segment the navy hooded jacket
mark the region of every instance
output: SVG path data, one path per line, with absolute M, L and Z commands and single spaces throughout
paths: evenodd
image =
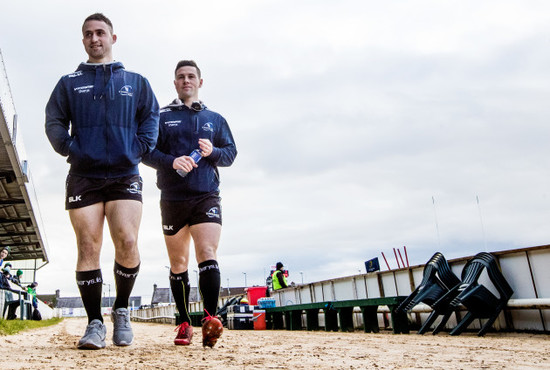
M 152 152 L 144 156 L 143 163 L 157 169 L 157 185 L 161 192 L 161 199 L 171 201 L 181 201 L 205 194 L 219 191 L 219 173 L 217 167 L 226 167 L 232 164 L 237 154 L 236 146 L 230 129 L 225 119 L 219 114 L 209 110 L 202 104 L 199 111 L 191 109 L 177 99 L 169 105 L 160 110 L 159 136 L 156 147 Z M 208 139 L 213 143 L 213 151 L 209 156 L 201 159 L 198 164 L 198 168 L 194 168 L 189 174 L 184 177 L 179 176 L 173 166 L 174 159 L 184 155 L 188 155 L 195 149 L 199 148 L 198 141 L 201 137 Z
M 94 178 L 113 178 L 139 174 L 138 165 L 143 155 L 154 148 L 158 134 L 159 105 L 146 78 L 136 73 L 125 70 L 120 61 L 107 64 L 81 63 L 75 72 L 61 78 L 53 91 L 46 108 L 46 133 L 54 149 L 60 154 L 68 157 L 67 162 L 71 164 L 69 174 Z

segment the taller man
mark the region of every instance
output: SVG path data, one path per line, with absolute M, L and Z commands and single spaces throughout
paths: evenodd
M 122 63 L 113 61 L 112 48 L 117 39 L 111 21 L 102 14 L 96 13 L 86 18 L 82 26 L 83 44 L 89 60 L 80 64 L 75 72 L 62 77 L 54 89 L 46 108 L 46 133 L 55 151 L 67 158 L 70 168 L 66 183 L 66 208 L 76 235 L 78 254 L 76 268 L 76 281 L 89 319 L 85 334 L 78 343 L 78 348 L 97 349 L 105 347 L 106 330 L 101 313 L 102 277 L 100 262 L 104 222 L 107 221 L 115 249 L 114 273 L 116 288 L 116 299 L 112 308 L 113 334 L 113 344 L 121 346 L 130 345 L 134 339 L 129 319 L 128 302 L 140 265 L 140 259 L 137 242 L 142 210 L 142 180 L 139 174 L 138 165 L 142 156 L 154 148 L 158 134 L 159 106 L 148 81 L 137 73 L 126 71 Z
M 190 286 L 188 271 L 190 240 L 193 239 L 199 271 L 199 288 L 204 304 L 205 314 L 203 318 L 203 345 L 213 347 L 222 331 L 221 324 L 218 319 L 213 317 L 216 313 L 220 287 L 220 273 L 217 261 L 217 250 L 221 232 L 222 218 L 219 190 L 218 166 L 231 166 L 237 154 L 236 146 L 227 122 L 221 115 L 208 109 L 199 98 L 199 91 L 203 83 L 200 69 L 193 60 L 182 60 L 176 65 L 174 84 L 178 97 L 169 105 L 161 110 L 159 134 L 159 139 L 156 147 L 151 153 L 146 155 L 143 162 L 157 169 L 157 184 L 161 191 L 160 205 L 164 235 L 170 262 L 170 285 L 179 312 L 183 322 L 174 341 L 175 345 L 190 345 L 192 337 L 192 331 L 188 309 Z M 200 152 L 196 158 L 189 155 Z

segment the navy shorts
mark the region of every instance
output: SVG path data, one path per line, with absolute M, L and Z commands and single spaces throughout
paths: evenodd
M 184 201 L 173 201 L 161 200 L 160 203 L 162 223 L 163 231 L 164 235 L 174 235 L 180 230 L 187 225 L 191 226 L 200 223 L 215 223 L 222 224 L 221 199 L 218 192 Z
M 142 202 L 142 178 L 138 175 L 133 175 L 110 179 L 88 178 L 68 174 L 66 181 L 66 198 L 65 207 L 67 210 L 85 207 L 96 203 L 127 199 L 136 200 Z

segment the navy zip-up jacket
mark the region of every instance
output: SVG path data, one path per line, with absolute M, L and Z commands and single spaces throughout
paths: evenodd
M 136 73 L 125 70 L 120 61 L 106 64 L 81 63 L 75 72 L 62 77 L 53 91 L 46 108 L 46 120 L 45 127 L 47 136 L 56 152 L 67 157 L 67 162 L 71 164 L 69 174 L 94 178 L 113 178 L 139 174 L 138 165 L 143 155 L 154 148 L 158 134 L 159 106 L 154 94 L 146 78 Z
M 143 163 L 157 169 L 157 185 L 161 192 L 161 199 L 171 201 L 181 201 L 205 194 L 219 191 L 219 177 L 218 166 L 226 167 L 232 164 L 237 154 L 236 146 L 230 129 L 225 119 L 219 114 L 208 109 L 203 104 L 200 111 L 191 109 L 176 99 L 169 105 L 160 110 L 159 136 L 156 147 L 152 152 L 145 155 L 143 159 Z M 198 168 L 194 168 L 186 177 L 179 176 L 173 166 L 174 159 L 184 155 L 188 155 L 195 149 L 199 148 L 198 142 L 199 138 L 207 138 L 213 143 L 213 151 L 209 156 L 201 159 L 198 164 Z

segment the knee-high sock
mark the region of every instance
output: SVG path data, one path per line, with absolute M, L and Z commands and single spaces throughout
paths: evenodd
M 102 283 L 103 283 L 101 269 L 85 271 L 76 271 L 76 279 L 77 283 L 83 303 L 85 309 L 88 317 L 88 323 L 95 319 L 99 319 L 103 323 L 103 319 L 101 313 L 101 305 Z
M 188 271 L 182 272 L 184 273 L 174 274 L 170 269 L 170 277 L 169 275 L 171 289 L 178 311 L 183 322 L 191 322 L 189 314 L 189 304 L 190 284 L 188 275 Z
M 137 276 L 138 274 L 140 265 L 138 264 L 136 267 L 130 268 L 125 267 L 119 264 L 115 261 L 114 267 L 114 271 L 116 290 L 116 299 L 114 305 L 114 309 L 123 308 L 127 308 L 129 299 Z
M 204 308 L 210 315 L 215 316 L 217 309 L 219 294 L 221 283 L 220 273 L 218 264 L 216 260 L 208 260 L 199 264 L 199 289 L 203 300 Z M 207 316 L 204 312 L 202 316 Z

